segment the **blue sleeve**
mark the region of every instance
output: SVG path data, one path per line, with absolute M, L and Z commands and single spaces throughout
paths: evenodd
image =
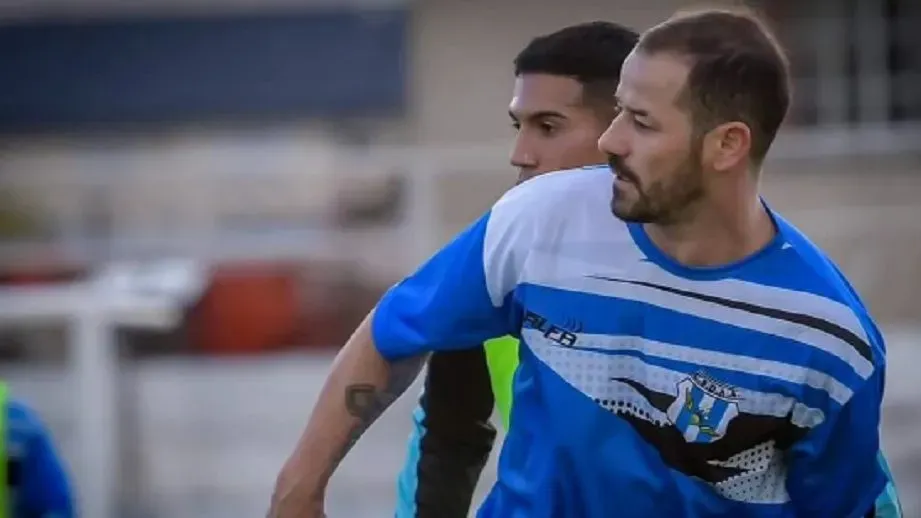
M 880 441 L 879 436 L 883 378 L 882 369 L 878 368 L 858 389 L 845 405 L 827 417 L 825 421 L 792 447 L 788 477 L 788 491 L 798 516 L 832 516 L 844 518 L 862 518 L 873 508 L 876 500 L 884 490 L 887 480 L 879 462 Z
M 510 301 L 526 248 L 524 233 L 510 213 L 500 207 L 495 208 L 474 223 L 438 252 L 414 273 L 390 289 L 381 300 L 375 310 L 372 327 L 375 344 L 384 357 L 392 360 L 434 351 L 451 350 L 479 347 L 485 340 L 511 333 L 518 319 Z
M 75 516 L 72 494 L 62 462 L 55 450 L 50 436 L 47 430 L 34 414 L 30 412 L 30 424 L 33 432 L 28 444 L 22 466 L 21 485 L 19 496 L 19 505 L 28 515 L 46 518 L 70 518 Z

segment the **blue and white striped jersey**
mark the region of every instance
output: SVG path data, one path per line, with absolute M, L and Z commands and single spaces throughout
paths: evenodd
M 384 296 L 375 313 L 372 332 L 382 355 L 392 360 L 429 351 L 461 348 L 510 333 L 523 339 L 510 428 L 500 459 L 498 482 L 479 512 L 479 517 L 586 518 L 670 516 L 681 517 L 778 517 L 827 516 L 857 518 L 869 513 L 887 481 L 877 461 L 885 353 L 882 338 L 857 295 L 833 263 L 788 222 L 772 212 L 779 233 L 761 252 L 740 262 L 716 268 L 690 268 L 675 262 L 655 248 L 641 225 L 627 224 L 611 215 L 612 174 L 606 166 L 544 176 L 513 188 L 485 215 Z

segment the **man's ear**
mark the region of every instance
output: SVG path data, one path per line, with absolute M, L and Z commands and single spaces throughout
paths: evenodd
M 739 163 L 743 162 L 748 158 L 751 148 L 751 129 L 743 122 L 729 122 L 720 125 L 713 129 L 705 135 L 703 145 L 704 159 L 714 170 L 721 171 L 734 169 Z

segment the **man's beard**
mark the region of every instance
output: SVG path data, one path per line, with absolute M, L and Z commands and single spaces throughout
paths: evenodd
M 609 164 L 615 174 L 632 186 L 636 192 L 636 197 L 630 204 L 618 203 L 617 193 L 612 193 L 611 210 L 614 215 L 625 222 L 639 223 L 669 224 L 680 220 L 688 207 L 692 206 L 703 197 L 703 173 L 699 158 L 699 153 L 691 152 L 680 170 L 668 175 L 663 179 L 647 185 L 641 182 L 637 173 L 624 164 L 623 159 L 617 156 L 609 156 Z

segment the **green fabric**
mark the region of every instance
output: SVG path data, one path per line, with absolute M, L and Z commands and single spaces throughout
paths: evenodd
M 7 406 L 7 386 L 0 380 L 0 518 L 8 518 L 11 511 L 10 507 L 8 482 L 7 477 L 7 471 L 8 467 L 6 447 L 7 437 L 6 428 Z
M 519 363 L 519 341 L 510 335 L 490 340 L 484 344 L 492 388 L 503 426 L 508 431 L 512 401 L 513 383 L 515 373 Z

